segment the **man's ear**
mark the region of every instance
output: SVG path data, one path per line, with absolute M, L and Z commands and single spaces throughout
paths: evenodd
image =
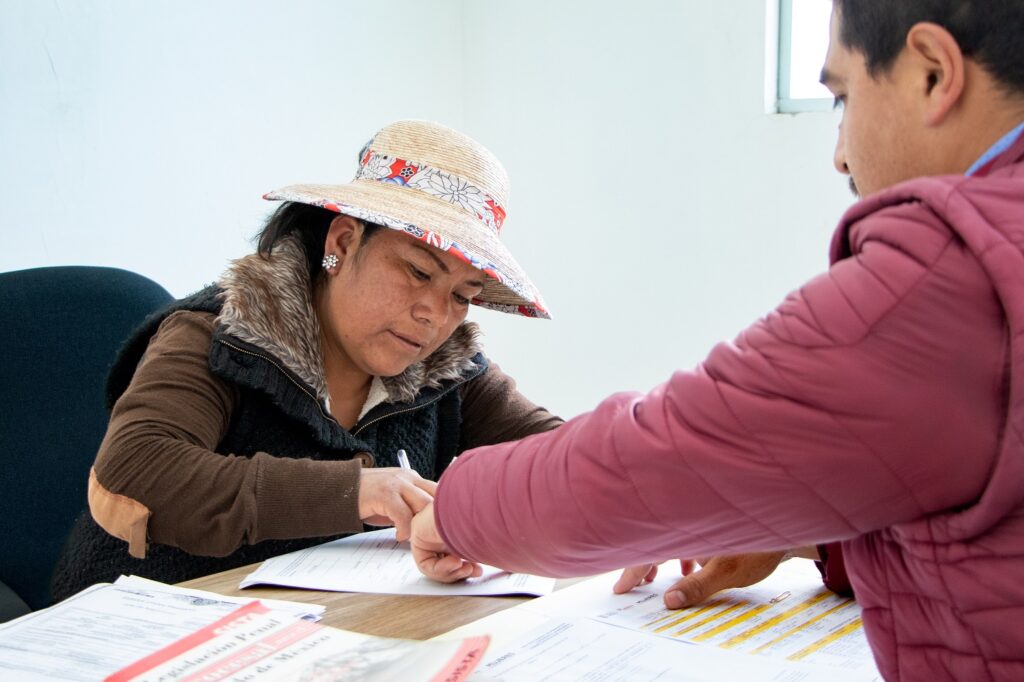
M 362 226 L 359 221 L 348 215 L 340 214 L 331 221 L 325 240 L 324 249 L 325 256 L 332 254 L 338 258 L 339 263 L 344 262 L 346 258 L 354 254 L 359 245 Z
M 907 35 L 906 46 L 919 90 L 917 94 L 924 98 L 924 123 L 929 126 L 940 125 L 962 97 L 965 87 L 965 58 L 956 40 L 945 28 L 930 22 L 922 22 L 913 26 Z

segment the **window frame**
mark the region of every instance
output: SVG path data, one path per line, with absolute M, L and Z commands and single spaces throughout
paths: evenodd
M 773 22 L 769 21 L 769 37 L 773 39 L 777 48 L 774 73 L 774 104 L 772 108 L 774 113 L 789 114 L 829 111 L 834 108 L 834 100 L 828 97 L 816 98 L 794 98 L 790 96 L 790 67 L 792 56 L 793 0 L 768 0 L 768 12 L 774 14 L 774 32 L 771 27 Z

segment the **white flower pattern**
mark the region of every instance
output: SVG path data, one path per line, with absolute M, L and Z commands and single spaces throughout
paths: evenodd
M 439 169 L 375 152 L 369 151 L 364 156 L 363 162 L 356 175 L 356 180 L 369 180 L 401 184 L 442 199 L 472 214 L 480 220 L 493 232 L 499 233 L 504 217 L 504 211 L 498 207 L 497 201 L 468 181 Z
M 421 170 L 407 181 L 410 187 L 424 191 L 455 205 L 480 217 L 490 209 L 486 205 L 487 197 L 480 189 L 474 186 L 467 181 L 436 169 Z

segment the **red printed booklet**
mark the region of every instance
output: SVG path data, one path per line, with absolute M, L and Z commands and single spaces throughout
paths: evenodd
M 323 626 L 281 611 L 269 609 L 260 602 L 252 602 L 215 622 L 141 659 L 106 678 L 106 682 L 200 682 L 258 680 L 299 680 L 313 682 L 338 680 L 380 681 L 402 679 L 458 682 L 467 678 L 480 661 L 489 642 L 489 637 L 476 637 L 459 640 L 422 642 L 374 637 Z

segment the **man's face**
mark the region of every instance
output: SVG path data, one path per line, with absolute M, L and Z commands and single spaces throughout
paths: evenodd
M 836 97 L 837 105 L 842 108 L 842 118 L 839 128 L 834 160 L 837 170 L 850 176 L 851 186 L 858 195 L 867 195 L 919 175 L 915 166 L 917 135 L 920 131 L 915 129 L 908 69 L 904 68 L 902 57 L 898 59 L 889 72 L 879 74 L 874 79 L 868 72 L 863 54 L 846 48 L 839 39 L 841 16 L 834 8 L 832 16 L 830 42 L 822 75 L 822 81 Z

